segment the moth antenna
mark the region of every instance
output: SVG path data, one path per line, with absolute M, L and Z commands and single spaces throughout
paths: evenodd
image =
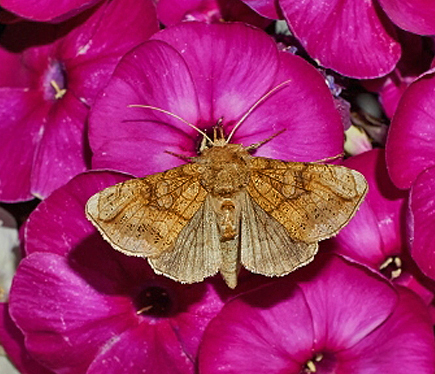
M 185 161 L 193 162 L 191 161 L 195 159 L 195 157 L 187 156 L 180 154 L 174 153 L 176 152 L 168 151 L 166 149 L 165 153 L 172 155 Z
M 254 150 L 258 148 L 264 144 L 268 142 L 279 135 L 286 131 L 286 129 L 283 129 L 281 130 L 267 138 L 261 141 L 250 145 L 245 148 L 246 151 Z
M 339 159 L 345 156 L 345 154 L 343 153 L 341 153 L 334 156 L 329 157 L 314 161 L 316 163 L 321 163 L 325 162 L 332 161 Z
M 176 114 L 157 107 L 146 105 L 136 104 L 132 104 L 127 106 L 130 108 L 135 108 L 133 107 L 148 109 L 154 110 L 163 113 L 179 120 L 195 130 L 199 133 L 211 143 L 215 143 L 210 139 L 205 132 L 201 130 L 197 127 Z
M 251 107 L 242 117 L 237 123 L 232 130 L 229 135 L 225 143 L 229 143 L 231 139 L 235 132 L 238 128 L 255 109 L 263 102 L 275 92 L 284 86 L 292 81 L 291 79 L 284 81 L 279 84 L 270 90 L 254 103 Z

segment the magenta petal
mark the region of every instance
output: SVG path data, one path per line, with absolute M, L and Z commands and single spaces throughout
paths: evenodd
M 431 166 L 435 165 L 435 149 L 433 145 L 435 142 L 435 127 L 433 126 L 435 115 L 435 78 L 433 73 L 425 75 L 410 85 L 403 95 L 392 121 L 388 135 L 386 150 L 387 163 L 390 175 L 394 183 L 400 188 L 409 188 L 419 173 Z
M 179 51 L 188 65 L 196 86 L 200 108 L 201 119 L 213 126 L 223 116 L 224 122 L 237 120 L 249 109 L 251 105 L 272 87 L 272 83 L 278 68 L 278 51 L 271 38 L 263 32 L 240 23 L 216 24 L 207 24 L 196 22 L 188 22 L 166 29 L 154 35 L 152 39 L 158 39 L 166 42 Z
M 58 22 L 66 19 L 92 6 L 102 0 L 62 0 L 64 1 L 55 0 L 2 0 L 0 5 L 4 8 L 24 18 L 27 18 L 34 21 L 54 21 Z
M 238 298 L 226 304 L 220 313 L 211 321 L 206 330 L 200 347 L 199 362 L 200 371 L 206 373 L 238 373 L 242 374 L 255 373 L 297 373 L 306 361 L 311 358 L 314 338 L 313 323 L 309 308 L 304 297 L 303 292 L 288 281 L 281 281 Z
M 311 57 L 319 61 L 320 65 L 334 70 L 344 75 L 356 78 L 373 78 L 385 75 L 394 69 L 400 57 L 401 51 L 400 45 L 397 41 L 393 27 L 384 14 L 377 8 L 377 4 L 371 1 L 341 0 L 320 1 L 314 0 L 301 1 L 297 0 L 280 0 L 280 5 L 291 29 L 307 51 Z
M 245 3 L 261 15 L 268 18 L 275 19 L 279 19 L 280 17 L 280 11 L 278 3 L 278 0 L 243 0 L 244 4 Z
M 379 269 L 379 265 L 385 261 L 386 256 L 382 239 L 382 234 L 378 226 L 379 223 L 373 210 L 367 202 L 363 202 L 355 216 L 352 219 L 340 232 L 336 237 L 331 239 L 328 245 L 332 243 L 332 248 L 336 252 L 362 264 L 369 266 L 374 269 Z
M 0 148 L 0 200 L 6 202 L 13 202 L 33 199 L 30 183 L 33 157 L 39 139 L 42 134 L 43 124 L 41 119 L 45 116 L 48 110 L 47 106 L 41 101 L 38 92 L 21 89 L 0 88 L 0 131 L 2 135 L 2 144 Z
M 337 246 L 335 250 L 357 261 L 367 264 L 376 269 L 384 262 L 387 257 L 400 254 L 402 250 L 406 245 L 403 241 L 403 229 L 406 223 L 405 218 L 407 192 L 399 190 L 395 187 L 388 176 L 385 159 L 385 151 L 377 149 L 350 158 L 344 161 L 343 165 L 361 172 L 365 177 L 369 185 L 369 189 L 364 201 L 353 219 L 340 232 L 335 238 L 331 239 Z
M 304 60 L 290 53 L 279 52 L 279 69 L 272 86 L 273 87 L 284 81 L 290 80 L 289 84 L 284 86 L 278 91 L 264 101 L 246 120 L 235 134 L 234 143 L 242 143 L 246 146 L 259 142 L 275 134 L 281 130 L 285 130 L 275 138 L 263 145 L 255 152 L 255 156 L 260 156 L 285 160 L 298 161 L 317 161 L 324 158 L 336 156 L 343 152 L 343 127 L 340 116 L 334 105 L 333 99 L 322 75 Z
M 314 334 L 317 338 L 314 349 L 321 349 L 325 347 L 334 347 L 338 350 L 348 348 L 355 344 L 369 334 L 387 319 L 391 313 L 397 301 L 397 296 L 391 286 L 364 268 L 353 265 L 334 256 L 316 272 L 316 277 L 310 280 L 300 282 L 300 286 L 310 307 L 314 328 Z M 320 267 L 320 262 L 325 262 L 325 258 L 316 258 L 317 262 L 312 265 Z
M 384 10 L 392 21 L 401 28 L 416 34 L 425 35 L 431 35 L 435 34 L 435 25 L 434 21 L 435 17 L 435 7 L 432 0 L 378 0 Z
M 53 191 L 64 184 L 74 176 L 86 170 L 90 155 L 83 140 L 84 135 L 84 124 L 87 117 L 88 110 L 84 104 L 71 95 L 66 95 L 62 100 L 62 104 L 53 105 L 47 117 L 45 129 L 39 142 L 33 161 L 33 167 L 31 177 L 32 184 L 31 189 L 33 195 L 39 197 L 46 197 Z
M 90 16 L 86 13 L 81 17 L 85 20 L 79 27 L 75 27 L 60 44 L 59 48 L 68 76 L 68 88 L 73 91 L 75 96 L 89 105 L 92 105 L 97 95 L 107 82 L 116 65 L 124 54 L 147 39 L 159 29 L 154 5 L 151 0 L 115 0 L 113 1 L 104 1 Z M 114 32 L 114 30 L 122 30 L 122 32 Z
M 95 234 L 95 228 L 85 217 L 85 205 L 88 199 L 94 194 L 107 187 L 128 179 L 127 175 L 105 172 L 91 172 L 79 175 L 71 180 L 64 188 L 54 191 L 49 197 L 39 204 L 35 211 L 31 214 L 25 227 L 24 238 L 25 236 L 25 248 L 27 255 L 36 252 L 50 252 L 64 255 L 77 245 L 82 242 L 90 235 Z M 46 228 L 47 220 L 50 220 L 50 231 Z
M 26 336 L 26 346 L 35 358 L 54 370 L 63 367 L 63 373 L 81 373 L 89 365 L 100 345 L 109 340 L 137 322 L 133 315 L 131 302 L 128 298 L 117 295 L 118 287 L 115 280 L 83 269 L 79 276 L 67 259 L 54 253 L 32 253 L 21 262 L 14 279 L 10 296 L 10 312 L 13 319 Z M 106 288 L 92 287 L 90 282 L 96 282 Z M 37 287 L 28 287 L 33 283 Z
M 51 371 L 43 367 L 30 356 L 24 345 L 24 337 L 22 333 L 15 324 L 10 317 L 7 303 L 0 303 L 0 344 L 6 352 L 9 358 L 21 374 L 51 374 Z
M 412 292 L 400 286 L 398 291 L 400 297 L 392 315 L 386 322 L 357 344 L 349 349 L 338 353 L 343 360 L 342 372 L 360 374 L 408 374 L 412 373 L 431 374 L 435 371 L 435 346 L 432 325 L 427 307 L 422 303 L 421 299 Z
M 431 167 L 420 174 L 415 181 L 411 189 L 410 198 L 410 204 L 411 228 L 410 239 L 412 244 L 411 253 L 414 259 L 424 273 L 435 280 L 435 247 L 434 240 L 435 218 L 435 167 Z
M 194 86 L 188 68 L 179 53 L 165 43 L 158 41 L 151 41 L 143 44 L 126 55 L 116 69 L 103 95 L 96 103 L 91 113 L 90 122 L 90 141 L 93 152 L 93 166 L 97 168 L 109 167 L 127 171 L 139 177 L 179 165 L 182 161 L 164 152 L 166 150 L 185 155 L 183 148 L 176 145 L 186 143 L 185 149 L 191 149 L 189 156 L 193 156 L 194 142 L 189 133 L 196 137 L 195 131 L 182 122 L 159 112 L 141 108 L 129 108 L 132 104 L 150 105 L 164 109 L 180 116 L 191 123 L 195 123 L 198 115 L 198 104 Z M 147 153 L 152 148 L 153 153 Z M 157 152 L 154 147 L 162 151 Z
M 95 359 L 92 364 L 86 372 L 88 374 L 98 374 L 103 373 L 108 374 L 131 373 L 164 374 L 190 374 L 194 372 L 194 365 L 190 358 L 186 355 L 176 333 L 169 323 L 161 323 L 157 322 L 157 326 L 150 326 L 144 323 L 139 325 L 135 328 L 127 331 L 113 339 L 111 343 L 106 345 L 102 351 Z

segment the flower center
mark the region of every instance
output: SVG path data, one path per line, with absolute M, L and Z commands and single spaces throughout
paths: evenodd
M 65 69 L 62 63 L 58 61 L 52 61 L 45 73 L 43 78 L 43 82 L 44 100 L 57 100 L 62 98 L 65 94 L 67 90 L 66 87 L 66 78 Z
M 152 286 L 146 288 L 141 291 L 137 297 L 135 302 L 137 310 L 137 314 L 139 314 L 157 317 L 167 317 L 172 313 L 173 309 L 173 303 L 169 294 L 166 289 L 156 286 Z
M 390 256 L 392 257 L 388 257 L 380 266 L 379 269 L 381 273 L 391 280 L 393 280 L 397 278 L 401 275 L 402 269 L 402 262 L 400 257 L 398 256 Z
M 304 370 L 305 373 L 315 373 L 317 372 L 317 368 L 316 364 L 322 360 L 323 356 L 321 353 L 317 353 L 319 354 L 314 355 L 314 357 L 306 362 Z
M 316 353 L 313 358 L 307 361 L 304 368 L 302 372 L 304 374 L 310 374 L 314 373 L 321 374 L 332 374 L 336 372 L 336 359 L 334 355 L 330 353 Z

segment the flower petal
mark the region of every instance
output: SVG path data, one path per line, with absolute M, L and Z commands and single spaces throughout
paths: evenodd
M 218 315 L 211 321 L 206 330 L 200 347 L 199 362 L 200 371 L 208 374 L 219 373 L 280 373 L 284 372 L 293 373 L 299 372 L 305 361 L 311 358 L 314 337 L 313 324 L 309 309 L 302 291 L 287 281 L 283 280 L 247 294 L 227 303 Z
M 435 217 L 435 211 L 434 207 L 435 201 L 435 167 L 430 167 L 419 175 L 415 181 L 411 189 L 409 207 L 410 205 L 410 231 L 409 235 L 411 243 L 411 254 L 414 259 L 422 271 L 428 276 L 435 280 L 435 262 L 434 239 Z
M 107 187 L 128 179 L 128 176 L 121 174 L 105 172 L 90 172 L 76 176 L 66 185 L 62 188 L 55 191 L 46 199 L 40 203 L 30 216 L 25 227 L 24 238 L 25 236 L 25 250 L 28 255 L 34 252 L 50 252 L 65 255 L 73 248 L 90 236 L 97 233 L 94 227 L 85 217 L 85 205 L 88 199 L 94 194 Z M 47 222 L 49 222 L 49 230 L 47 227 Z
M 0 346 L 2 346 L 6 352 L 9 358 L 14 364 L 21 374 L 52 374 L 53 372 L 43 367 L 30 356 L 24 345 L 24 337 L 22 333 L 15 324 L 10 317 L 7 303 L 0 303 Z
M 154 35 L 153 39 L 163 40 L 180 52 L 187 64 L 192 74 L 198 96 L 201 119 L 207 123 L 209 127 L 215 125 L 219 119 L 223 117 L 224 122 L 237 120 L 265 93 L 270 89 L 278 68 L 278 51 L 273 41 L 268 35 L 261 31 L 240 23 L 214 24 L 207 24 L 196 22 L 187 22 L 164 30 Z
M 314 354 L 322 352 L 335 352 L 351 347 L 384 323 L 391 313 L 397 301 L 397 296 L 394 290 L 389 284 L 360 266 L 350 264 L 339 257 L 320 254 L 313 263 L 293 274 L 256 290 L 241 295 L 226 304 L 221 311 L 209 324 L 204 334 L 200 349 L 199 362 L 200 371 L 208 373 L 251 373 L 256 372 L 279 373 L 301 373 L 307 361 L 312 359 Z
M 433 21 L 435 17 L 435 8 L 434 3 L 430 0 L 378 0 L 384 10 L 392 21 L 401 28 L 416 34 L 425 35 L 431 35 L 435 34 L 435 25 Z
M 434 73 L 430 73 L 423 76 L 409 86 L 403 95 L 392 121 L 388 135 L 386 147 L 386 152 L 387 163 L 391 179 L 400 188 L 409 188 L 420 172 L 429 167 L 435 165 L 435 149 L 433 145 L 435 141 L 434 113 L 435 101 L 435 78 Z
M 368 265 L 377 270 L 388 256 L 399 255 L 405 247 L 403 232 L 406 222 L 405 216 L 407 192 L 399 190 L 395 187 L 389 178 L 387 171 L 384 150 L 376 149 L 350 158 L 344 161 L 343 165 L 361 172 L 365 177 L 369 185 L 369 189 L 366 197 L 355 216 L 340 232 L 332 241 L 339 246 L 335 248 L 339 253 L 344 254 L 353 259 Z
M 253 9 L 261 15 L 265 17 L 273 19 L 277 19 L 282 18 L 279 16 L 281 12 L 280 13 L 278 2 L 277 0 L 243 0 L 243 2 L 250 6 Z
M 272 85 L 272 88 L 285 81 L 291 81 L 269 97 L 250 114 L 234 135 L 234 142 L 248 146 L 264 140 L 280 131 L 285 131 L 257 149 L 254 155 L 285 160 L 298 161 L 317 161 L 324 158 L 337 156 L 343 152 L 343 125 L 339 114 L 335 107 L 331 94 L 322 75 L 304 60 L 290 53 L 280 52 L 279 57 L 279 70 Z
M 85 121 L 87 117 L 88 110 L 84 104 L 71 95 L 67 95 L 62 99 L 62 103 L 57 103 L 51 107 L 50 111 L 45 118 L 45 122 L 44 131 L 37 147 L 34 157 L 31 178 L 31 190 L 33 195 L 42 198 L 46 197 L 53 191 L 64 184 L 74 176 L 86 170 L 90 157 L 90 153 L 83 141 L 84 134 Z
M 179 165 L 182 161 L 164 151 L 170 151 L 188 156 L 194 156 L 195 145 L 192 137 L 197 135 L 195 131 L 182 122 L 168 115 L 149 109 L 128 107 L 132 105 L 151 105 L 173 113 L 194 124 L 198 117 L 198 105 L 195 90 L 189 70 L 179 53 L 162 41 L 151 41 L 143 44 L 126 55 L 116 69 L 104 93 L 92 109 L 90 120 L 90 141 L 93 152 L 93 168 L 116 168 L 140 176 L 160 171 Z M 187 155 L 183 148 L 191 151 Z M 147 151 L 153 150 L 152 155 Z
M 185 353 L 182 346 L 179 341 L 175 331 L 171 327 L 169 323 L 157 323 L 156 327 L 145 324 L 140 324 L 136 328 L 131 329 L 116 337 L 108 344 L 104 348 L 101 352 L 95 359 L 86 373 L 91 374 L 96 374 L 105 373 L 109 374 L 130 373 L 138 373 L 145 372 L 148 374 L 190 374 L 194 372 L 194 364 Z
M 419 298 L 412 292 L 400 286 L 398 292 L 400 297 L 392 315 L 386 322 L 354 346 L 339 353 L 343 363 L 341 369 L 343 373 L 368 374 L 382 373 L 387 374 L 407 374 L 411 373 L 432 374 L 435 369 L 435 345 L 432 326 L 428 310 Z M 375 348 L 376 354 L 372 354 Z
M 101 0 L 69 0 L 65 1 L 51 0 L 29 0 L 31 1 L 23 0 L 2 0 L 1 5 L 4 8 L 19 15 L 20 17 L 27 18 L 34 21 L 54 21 L 59 22 L 75 15 L 99 2 Z
M 129 327 L 137 324 L 137 320 L 134 316 L 132 304 L 129 298 L 119 295 L 122 285 L 117 282 L 116 263 L 108 258 L 99 258 L 100 265 L 112 270 L 112 274 L 105 274 L 81 267 L 78 273 L 67 258 L 56 254 L 36 252 L 26 257 L 20 264 L 13 283 L 10 298 L 10 312 L 13 319 L 24 333 L 26 340 L 26 346 L 34 357 L 53 370 L 62 368 L 64 373 L 75 373 L 84 372 L 102 344 L 123 332 Z M 35 287 L 28 286 L 33 283 Z
M 317 256 L 310 270 L 317 276 L 307 280 L 302 280 L 299 285 L 304 294 L 313 319 L 314 333 L 316 340 L 314 349 L 320 350 L 325 347 L 333 347 L 338 350 L 349 348 L 369 334 L 386 320 L 391 313 L 397 301 L 397 296 L 393 288 L 386 282 L 365 268 L 350 264 L 339 257 L 334 256 L 329 259 Z
M 79 18 L 74 20 L 75 24 L 71 31 L 71 25 L 64 26 L 61 30 L 68 29 L 68 34 L 57 46 L 60 60 L 65 63 L 65 69 L 68 75 L 68 88 L 73 91 L 75 96 L 87 104 L 91 106 L 100 91 L 106 84 L 116 65 L 124 54 L 134 47 L 148 39 L 152 34 L 158 31 L 158 23 L 155 8 L 151 0 L 115 0 L 111 1 L 105 1 L 95 10 L 83 13 Z M 112 32 L 117 29 L 124 32 Z M 80 22 L 80 27 L 75 26 Z
M 3 143 L 0 149 L 0 200 L 6 202 L 14 202 L 32 199 L 30 180 L 34 152 L 41 135 L 41 131 L 43 127 L 42 119 L 46 114 L 48 110 L 47 106 L 41 102 L 38 92 L 24 89 L 0 88 L 0 130 L 2 134 Z
M 385 75 L 394 69 L 400 57 L 401 51 L 393 26 L 374 1 L 336 0 L 325 1 L 311 0 L 304 1 L 292 0 L 280 0 L 280 5 L 291 29 L 313 59 L 318 60 L 320 65 L 334 70 L 344 75 L 356 78 L 373 78 Z

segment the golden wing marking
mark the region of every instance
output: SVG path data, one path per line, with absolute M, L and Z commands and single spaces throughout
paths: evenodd
M 86 214 L 88 218 L 97 228 L 105 239 L 116 249 L 128 255 L 147 257 L 159 256 L 163 252 L 171 249 L 178 235 L 202 205 L 207 193 L 200 183 L 199 179 L 198 166 L 194 164 L 187 164 L 182 166 L 149 176 L 145 178 L 129 180 L 108 188 L 96 194 L 89 199 L 86 208 Z
M 366 180 L 360 173 L 342 166 L 314 163 L 305 163 L 287 162 L 271 159 L 256 157 L 252 159 L 251 179 L 246 191 L 263 210 L 274 218 L 287 229 L 291 238 L 297 242 L 313 243 L 330 237 L 338 233 L 340 229 L 346 225 L 356 212 L 368 189 Z
M 267 213 L 246 193 L 245 194 L 241 212 L 241 228 L 240 232 L 241 254 L 241 263 L 250 271 L 268 276 L 283 276 L 313 260 L 318 248 L 317 242 L 313 243 L 307 243 L 293 240 L 289 235 L 288 230 L 274 218 Z

